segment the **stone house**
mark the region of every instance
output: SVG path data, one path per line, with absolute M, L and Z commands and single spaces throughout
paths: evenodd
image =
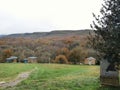
M 27 58 L 28 62 L 29 63 L 37 63 L 37 57 L 29 57 Z
M 84 63 L 84 64 L 91 65 L 95 65 L 96 63 L 96 59 L 92 57 L 87 57 L 89 58 L 85 58 Z
M 18 57 L 14 56 L 10 56 L 12 57 L 6 58 L 6 62 L 10 63 L 15 62 L 17 62 Z

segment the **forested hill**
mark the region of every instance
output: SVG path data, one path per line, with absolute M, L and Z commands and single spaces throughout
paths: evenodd
M 7 36 L 5 35 L 0 35 L 0 38 L 3 37 Z
M 14 38 L 19 37 L 29 37 L 33 38 L 46 37 L 59 36 L 69 36 L 73 35 L 71 36 L 76 35 L 88 35 L 90 31 L 91 32 L 93 31 L 91 30 L 53 30 L 55 31 L 47 32 L 41 32 L 27 33 L 21 33 L 23 34 L 20 33 L 16 34 L 12 34 L 4 36 L 5 37 L 10 37 Z
M 97 58 L 96 53 L 93 49 L 90 49 L 88 45 L 88 40 L 87 35 L 88 37 L 89 32 L 92 32 L 92 30 L 58 30 L 60 31 L 56 30 L 55 31 L 47 32 L 37 32 L 33 33 L 15 34 L 7 35 L 0 38 L 0 62 L 6 62 L 6 58 L 8 58 L 12 56 L 16 56 L 18 57 L 20 62 L 24 62 L 23 61 L 25 58 L 33 56 L 38 57 L 36 62 L 43 63 L 53 62 L 52 63 L 59 62 L 56 60 L 60 58 L 60 60 L 64 58 L 66 62 L 62 61 L 61 60 L 60 63 L 67 63 L 68 62 L 76 64 L 83 61 L 85 58 L 86 57 L 93 57 Z M 50 57 L 50 61 L 49 60 Z

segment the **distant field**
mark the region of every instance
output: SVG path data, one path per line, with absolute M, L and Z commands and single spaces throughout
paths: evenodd
M 29 78 L 21 82 L 21 83 L 14 87 L 11 88 L 9 87 L 2 90 L 117 90 L 119 89 L 107 88 L 100 88 L 99 77 L 99 66 L 90 66 L 84 65 L 86 66 L 80 65 L 72 65 L 54 64 L 0 64 L 0 81 L 7 81 L 14 78 L 21 72 L 28 71 L 32 69 L 36 68 L 34 72 L 31 74 Z

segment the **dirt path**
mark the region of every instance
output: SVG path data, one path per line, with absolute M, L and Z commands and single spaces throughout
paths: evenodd
M 12 87 L 16 85 L 22 81 L 28 78 L 29 76 L 36 68 L 30 71 L 24 72 L 19 74 L 15 79 L 8 82 L 3 82 L 5 81 L 1 82 L 0 83 L 0 87 L 4 88 L 7 87 Z

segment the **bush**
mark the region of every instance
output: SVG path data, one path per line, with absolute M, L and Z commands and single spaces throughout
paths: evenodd
M 55 62 L 63 64 L 63 63 L 67 64 L 68 62 L 67 58 L 65 57 L 67 56 L 62 55 L 58 55 L 57 57 L 56 55 Z

